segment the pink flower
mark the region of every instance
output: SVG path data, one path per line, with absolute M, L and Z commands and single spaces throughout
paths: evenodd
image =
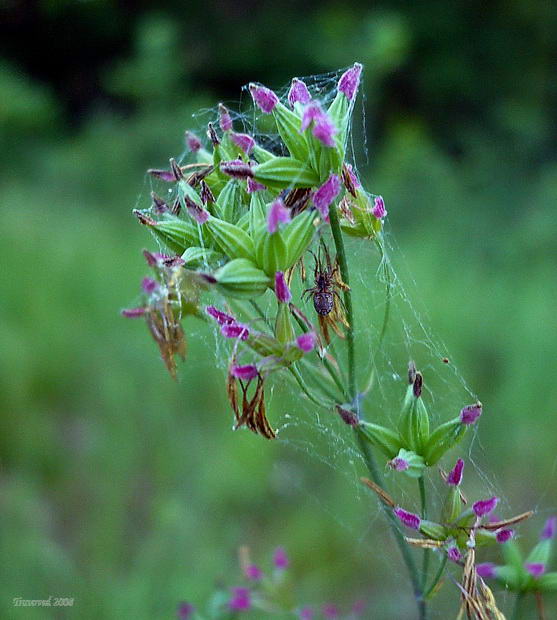
M 314 616 L 314 614 L 313 610 L 309 607 L 305 607 L 299 611 L 299 620 L 313 620 Z
M 555 535 L 557 527 L 557 516 L 553 516 L 548 519 L 545 524 L 540 536 L 541 539 L 544 540 L 552 539 Z
M 372 209 L 372 214 L 378 219 L 382 219 L 386 217 L 387 213 L 384 202 L 383 198 L 381 196 L 377 196 L 374 200 L 374 205 Z
M 339 617 L 339 612 L 337 606 L 333 604 L 325 604 L 327 605 L 323 606 L 322 611 L 323 617 L 329 620 L 333 620 Z
M 501 543 L 505 543 L 513 537 L 514 533 L 515 532 L 511 529 L 500 529 L 496 534 L 496 538 L 497 542 Z
M 244 325 L 234 322 L 236 323 L 226 324 L 221 326 L 221 332 L 226 338 L 237 339 L 244 341 L 249 337 L 249 329 Z
M 300 350 L 301 350 L 305 353 L 309 353 L 315 348 L 317 341 L 317 335 L 313 332 L 309 332 L 302 334 L 296 338 L 296 344 Z
M 271 113 L 279 101 L 277 95 L 271 90 L 262 86 L 258 86 L 250 83 L 249 88 L 254 101 L 261 111 L 267 114 Z
M 406 526 L 412 529 L 418 530 L 420 528 L 421 520 L 419 516 L 412 513 L 406 511 L 399 507 L 396 507 L 394 511 L 395 516 Z
M 475 423 L 477 419 L 481 416 L 482 412 L 482 404 L 478 402 L 478 403 L 464 407 L 460 413 L 460 419 L 462 424 L 466 425 L 470 425 Z
M 219 124 L 222 131 L 224 132 L 228 131 L 232 129 L 232 120 L 229 112 L 227 108 L 220 102 L 218 107 L 219 113 Z
M 229 602 L 229 608 L 233 611 L 248 611 L 251 606 L 251 594 L 249 588 L 240 587 L 236 587 L 232 589 L 233 595 Z
M 283 570 L 289 567 L 289 560 L 286 551 L 283 547 L 277 547 L 274 553 L 273 561 L 276 568 Z
M 349 101 L 353 100 L 358 89 L 362 70 L 362 65 L 359 63 L 355 63 L 352 68 L 348 69 L 341 77 L 338 84 L 338 91 L 343 93 Z
M 279 228 L 279 223 L 286 223 L 290 221 L 291 215 L 289 210 L 280 198 L 276 198 L 270 206 L 267 218 L 267 229 L 270 234 L 274 234 Z
M 141 287 L 144 292 L 148 294 L 150 294 L 154 292 L 158 286 L 158 284 L 154 279 L 147 277 L 142 280 Z
M 462 557 L 462 555 L 459 549 L 455 545 L 451 545 L 447 550 L 447 555 L 450 561 L 455 562 L 455 563 L 460 561 Z
M 536 579 L 543 575 L 545 572 L 546 568 L 545 564 L 541 563 L 527 563 L 523 566 L 529 574 Z
M 389 466 L 396 471 L 405 471 L 409 469 L 409 462 L 405 459 L 401 457 L 396 457 L 387 463 Z
M 284 276 L 284 274 L 281 270 L 275 273 L 275 293 L 279 302 L 282 303 L 288 303 L 292 300 L 292 295 Z
M 250 153 L 253 148 L 255 144 L 255 140 L 250 136 L 246 134 L 240 133 L 232 133 L 231 138 L 234 144 L 240 148 L 246 155 Z
M 297 78 L 293 78 L 290 89 L 288 95 L 288 100 L 292 108 L 296 102 L 306 105 L 311 100 L 311 96 L 309 92 L 305 83 Z
M 493 497 L 488 499 L 478 501 L 473 504 L 473 510 L 477 517 L 482 517 L 488 514 L 494 510 L 497 505 L 499 501 L 499 497 Z
M 183 602 L 179 604 L 177 611 L 177 617 L 181 620 L 189 620 L 192 616 L 194 614 L 195 610 L 194 606 L 187 602 Z
M 330 204 L 332 203 L 339 194 L 341 186 L 339 177 L 335 174 L 331 174 L 329 178 L 314 194 L 312 198 L 314 205 L 319 211 L 322 217 L 326 221 L 328 221 L 329 213 L 328 213 Z
M 482 578 L 487 579 L 493 579 L 496 575 L 496 565 L 492 563 L 488 562 L 489 563 L 485 563 L 476 565 L 476 571 L 478 575 Z
M 234 365 L 231 368 L 230 372 L 232 376 L 239 379 L 248 381 L 258 376 L 258 372 L 256 365 L 246 365 L 242 366 Z
M 304 109 L 300 132 L 304 131 L 311 125 L 313 125 L 312 134 L 326 146 L 331 147 L 335 147 L 334 136 L 338 131 L 327 113 L 323 111 L 319 103 L 315 101 L 311 101 Z
M 235 322 L 237 320 L 232 316 L 227 314 L 219 310 L 213 306 L 207 306 L 205 309 L 206 313 L 210 316 L 220 325 L 225 325 L 230 324 Z
M 258 581 L 262 579 L 263 574 L 260 568 L 256 564 L 252 564 L 245 567 L 245 575 L 248 580 L 254 581 Z
M 462 480 L 463 474 L 464 462 L 462 459 L 458 459 L 454 467 L 451 471 L 447 476 L 446 483 L 451 486 L 459 486 Z

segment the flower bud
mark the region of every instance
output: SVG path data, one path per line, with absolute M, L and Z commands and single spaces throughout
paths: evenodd
M 254 298 L 264 293 L 271 283 L 270 279 L 262 270 L 258 269 L 254 263 L 247 259 L 243 258 L 233 259 L 216 271 L 214 275 L 217 281 L 217 285 L 224 295 L 236 298 L 245 298 L 249 299 Z
M 233 125 L 231 117 L 228 109 L 220 102 L 218 106 L 219 118 L 219 124 L 222 131 L 225 132 L 231 130 Z
M 255 246 L 249 234 L 239 227 L 226 221 L 211 216 L 206 223 L 215 242 L 226 256 L 232 259 L 239 258 L 244 258 L 253 260 L 255 256 Z
M 249 178 L 254 176 L 254 174 L 250 164 L 237 159 L 237 160 L 224 161 L 220 163 L 220 170 L 225 174 L 231 177 L 241 179 Z
M 488 499 L 475 502 L 472 507 L 474 513 L 480 518 L 492 512 L 495 508 L 499 502 L 499 498 L 493 497 Z
M 452 544 L 454 545 L 450 545 L 447 549 L 447 556 L 449 560 L 455 563 L 456 563 L 460 562 L 462 558 L 462 554 L 456 545 Z
M 309 92 L 305 83 L 297 78 L 293 78 L 292 80 L 290 89 L 288 95 L 288 100 L 291 107 L 293 108 L 296 103 L 301 103 L 299 104 L 306 105 L 311 100 L 311 96 Z
M 349 426 L 356 427 L 361 423 L 357 414 L 351 410 L 343 407 L 339 405 L 336 405 L 337 412 L 338 412 L 342 420 Z
M 423 379 L 421 373 L 417 372 L 413 384 L 408 386 L 407 393 L 403 405 L 401 419 L 399 425 L 399 430 L 401 437 L 406 443 L 407 448 L 418 454 L 422 454 L 429 438 L 429 416 L 426 408 L 421 396 Z
M 248 381 L 258 376 L 258 371 L 256 366 L 251 364 L 242 366 L 236 365 L 235 364 L 231 366 L 230 372 L 232 376 L 239 379 Z
M 420 456 L 413 452 L 401 448 L 396 456 L 388 462 L 388 466 L 395 471 L 404 472 L 409 476 L 414 478 L 418 478 L 423 475 L 423 471 L 425 466 L 423 457 Z
M 275 275 L 275 292 L 277 299 L 280 303 L 288 303 L 292 300 L 292 295 L 284 276 L 284 272 L 278 271 Z
M 288 568 L 289 564 L 289 560 L 286 551 L 283 547 L 279 547 L 275 549 L 273 557 L 273 563 L 277 569 L 284 570 Z
M 213 306 L 207 306 L 205 309 L 206 313 L 214 319 L 220 326 L 231 324 L 236 322 L 236 319 L 232 316 L 225 313 L 219 310 Z
M 542 540 L 549 540 L 554 538 L 556 532 L 557 526 L 557 516 L 553 516 L 553 517 L 548 518 L 541 533 L 540 538 Z
M 235 339 L 239 339 L 243 341 L 247 340 L 250 334 L 249 330 L 246 326 L 239 323 L 233 322 L 235 323 L 225 324 L 221 327 L 221 331 L 222 335 L 226 338 Z
M 540 576 L 544 574 L 546 569 L 546 565 L 542 563 L 525 563 L 524 567 L 527 572 L 535 579 L 539 578 Z
M 514 535 L 514 531 L 511 529 L 502 529 L 496 532 L 496 539 L 498 543 L 505 543 L 512 539 Z
M 278 198 L 274 200 L 269 209 L 267 219 L 267 229 L 269 234 L 273 234 L 279 229 L 279 223 L 285 223 L 290 222 L 291 217 L 290 210 L 286 208 L 281 198 Z
M 359 63 L 355 63 L 351 68 L 344 72 L 339 81 L 338 86 L 338 91 L 344 94 L 350 103 L 354 99 L 358 89 L 363 66 Z
M 468 426 L 474 424 L 481 415 L 482 413 L 482 404 L 479 402 L 475 404 L 467 406 L 462 409 L 460 413 L 460 417 L 461 423 Z
M 288 262 L 288 255 L 286 245 L 282 233 L 279 231 L 273 234 L 269 234 L 266 230 L 263 234 L 257 235 L 256 256 L 256 263 L 269 277 L 274 278 L 277 271 L 284 271 L 289 267 Z
M 271 113 L 279 101 L 275 93 L 271 90 L 265 87 L 254 84 L 250 84 L 249 89 L 255 104 L 259 107 L 261 111 L 267 114 Z
M 246 134 L 240 133 L 231 133 L 231 141 L 248 156 L 253 149 L 255 144 L 255 140 L 250 136 Z
M 275 157 L 275 158 L 260 164 L 251 169 L 251 175 L 259 182 L 268 187 L 277 189 L 292 188 L 306 188 L 315 186 L 319 181 L 317 174 L 312 170 L 306 162 L 290 157 Z
M 138 210 L 133 211 L 140 223 L 148 227 L 169 249 L 177 254 L 182 254 L 190 245 L 199 245 L 199 233 L 195 224 L 189 221 L 185 221 L 173 216 L 169 216 L 165 219 L 157 222 Z
M 401 442 L 398 434 L 388 428 L 366 421 L 361 421 L 359 429 L 364 437 L 383 452 L 387 457 L 391 459 L 397 455 L 401 447 Z
M 203 179 L 201 182 L 201 190 L 200 197 L 203 204 L 215 203 L 215 198 L 213 192 Z
M 411 529 L 419 530 L 420 528 L 421 520 L 419 516 L 413 513 L 411 513 L 397 506 L 393 511 L 395 515 L 401 522 L 403 524 Z
M 259 183 L 251 178 L 247 178 L 247 193 L 250 194 L 257 192 L 255 191 L 265 190 L 266 188 L 263 184 Z
M 202 148 L 202 144 L 198 137 L 194 133 L 190 131 L 185 131 L 185 139 L 186 145 L 189 151 L 193 153 L 198 152 Z
M 249 588 L 240 587 L 236 587 L 232 589 L 233 594 L 228 604 L 231 611 L 249 611 L 251 608 L 251 594 Z
M 319 103 L 312 101 L 304 108 L 300 132 L 304 132 L 308 127 L 312 126 L 312 133 L 314 137 L 327 147 L 335 147 L 335 142 L 334 137 L 337 133 L 337 129 L 328 114 L 323 111 Z
M 312 198 L 313 203 L 318 210 L 325 221 L 328 221 L 329 217 L 329 207 L 338 195 L 340 191 L 340 178 L 335 174 L 331 174 L 328 179 L 314 194 Z
M 186 208 L 188 213 L 197 223 L 201 225 L 205 224 L 209 217 L 210 213 L 187 196 L 184 197 Z
M 387 214 L 383 198 L 381 196 L 377 196 L 374 200 L 374 205 L 372 209 L 372 213 L 379 221 L 385 218 Z
M 451 471 L 447 476 L 446 483 L 451 486 L 459 486 L 461 483 L 463 475 L 464 461 L 459 458 L 456 463 L 454 467 Z
M 481 578 L 486 579 L 492 579 L 496 577 L 496 565 L 492 563 L 488 562 L 489 563 L 476 564 L 476 572 Z
M 287 250 L 288 257 L 287 261 L 288 267 L 295 265 L 310 245 L 316 230 L 315 223 L 315 215 L 310 210 L 297 215 L 287 227 L 283 230 L 283 235 Z
M 296 338 L 296 345 L 302 352 L 307 353 L 311 352 L 315 347 L 317 343 L 317 335 L 313 332 L 307 332 L 302 334 Z

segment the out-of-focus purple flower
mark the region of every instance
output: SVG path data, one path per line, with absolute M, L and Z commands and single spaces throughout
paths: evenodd
M 308 607 L 303 607 L 299 612 L 299 620 L 313 620 L 314 616 L 314 612 L 312 608 Z
M 446 481 L 447 484 L 453 486 L 459 486 L 461 483 L 463 475 L 464 461 L 459 458 L 456 462 L 454 467 L 447 476 Z
M 240 365 L 233 365 L 230 370 L 230 374 L 234 377 L 239 379 L 248 381 L 258 376 L 258 371 L 255 365 L 247 364 L 249 365 L 238 366 Z
M 354 603 L 352 607 L 352 612 L 357 615 L 362 614 L 365 610 L 367 606 L 366 602 L 363 600 L 359 600 L 355 602 Z
M 274 234 L 279 228 L 279 223 L 286 223 L 290 221 L 291 217 L 290 210 L 286 207 L 281 199 L 277 197 L 270 206 L 267 218 L 267 229 L 270 234 Z
M 181 602 L 178 606 L 177 612 L 177 616 L 179 620 L 189 620 L 195 612 L 195 609 L 193 605 L 187 602 Z
M 333 202 L 340 192 L 340 178 L 335 174 L 331 174 L 328 179 L 313 195 L 312 200 L 315 206 L 319 211 L 322 217 L 326 221 L 328 221 L 329 213 L 328 213 L 330 204 Z
M 190 131 L 185 131 L 185 137 L 186 145 L 189 151 L 194 153 L 198 151 L 202 148 L 202 144 L 200 140 L 194 133 Z
M 273 556 L 273 560 L 275 567 L 279 569 L 284 570 L 289 567 L 289 560 L 286 551 L 283 547 L 276 548 Z
M 160 214 L 168 212 L 169 208 L 166 202 L 161 198 L 153 191 L 151 193 L 152 204 L 152 208 L 155 213 Z
M 275 292 L 277 299 L 280 303 L 288 303 L 292 300 L 292 295 L 282 271 L 275 272 Z
M 236 160 L 224 161 L 220 163 L 220 168 L 223 173 L 231 177 L 236 178 L 243 179 L 253 177 L 254 175 L 252 170 L 250 164 L 238 159 Z
M 315 101 L 311 101 L 304 109 L 300 132 L 305 131 L 309 126 L 313 124 L 312 134 L 326 146 L 331 147 L 335 146 L 334 136 L 337 132 L 336 127 L 326 112 L 323 111 L 319 103 Z
M 481 416 L 482 412 L 482 404 L 478 402 L 478 403 L 464 407 L 460 413 L 460 419 L 462 424 L 466 425 L 470 425 L 475 423 L 477 419 Z
M 271 113 L 277 104 L 279 100 L 276 94 L 271 90 L 263 86 L 259 86 L 254 84 L 250 84 L 249 89 L 254 101 L 261 111 L 267 114 Z
M 497 542 L 501 543 L 505 543 L 511 539 L 514 535 L 514 531 L 511 529 L 502 529 L 498 531 L 497 530 L 496 537 Z
M 219 124 L 222 131 L 225 132 L 231 130 L 233 125 L 231 117 L 228 109 L 220 102 L 218 106 L 219 116 Z
M 378 219 L 383 219 L 386 217 L 387 213 L 385 206 L 384 200 L 381 196 L 377 196 L 374 200 L 374 205 L 372 208 L 372 214 Z
M 541 533 L 540 538 L 543 540 L 552 539 L 555 535 L 557 527 L 557 516 L 553 516 L 548 519 L 547 520 Z
M 144 277 L 142 281 L 141 286 L 142 289 L 145 293 L 150 294 L 154 292 L 158 286 L 158 283 L 153 279 L 148 277 Z
M 401 457 L 395 457 L 388 462 L 389 467 L 396 471 L 404 471 L 408 470 L 410 465 L 408 461 Z
M 232 588 L 232 596 L 229 602 L 229 608 L 233 611 L 248 611 L 251 606 L 251 594 L 249 588 L 240 587 Z
M 462 555 L 460 551 L 456 545 L 452 545 L 447 548 L 447 556 L 449 560 L 456 563 L 460 561 L 462 557 Z
M 223 312 L 219 310 L 213 306 L 207 306 L 205 309 L 206 313 L 210 316 L 220 325 L 225 325 L 233 323 L 236 321 L 234 317 Z
M 472 507 L 474 512 L 477 517 L 482 517 L 489 514 L 494 510 L 497 505 L 499 501 L 499 497 L 494 497 L 484 500 L 480 500 L 474 503 Z
M 478 575 L 482 578 L 486 579 L 490 579 L 495 578 L 496 574 L 496 565 L 492 563 L 488 562 L 489 563 L 485 563 L 476 565 L 476 571 Z
M 198 224 L 202 225 L 208 220 L 209 216 L 209 212 L 199 205 L 197 203 L 187 196 L 186 195 L 184 199 L 188 213 Z
M 399 507 L 396 507 L 393 512 L 398 519 L 406 526 L 412 529 L 418 530 L 420 528 L 421 520 L 419 516 L 413 513 L 411 513 Z
M 313 332 L 307 332 L 302 334 L 296 338 L 296 344 L 300 350 L 301 350 L 305 353 L 309 353 L 315 348 L 317 341 L 317 335 Z
M 362 70 L 362 65 L 359 63 L 355 63 L 352 67 L 345 72 L 341 77 L 338 84 L 338 90 L 344 94 L 350 102 L 353 100 L 358 89 Z
M 126 318 L 137 318 L 141 317 L 145 315 L 146 309 L 145 307 L 138 307 L 130 309 L 125 309 L 121 310 L 121 315 L 125 317 Z
M 250 194 L 260 190 L 265 190 L 266 186 L 258 182 L 257 182 L 251 178 L 247 178 L 247 193 Z
M 322 609 L 322 613 L 323 617 L 329 620 L 333 620 L 339 618 L 339 611 L 337 606 L 333 604 L 325 604 Z
M 525 563 L 524 567 L 529 574 L 533 577 L 537 579 L 545 573 L 546 568 L 545 564 L 541 563 Z
M 263 576 L 263 572 L 261 570 L 256 564 L 251 564 L 245 567 L 245 575 L 247 579 L 253 581 L 257 581 L 261 580 Z
M 221 330 L 222 335 L 226 337 L 226 338 L 237 339 L 244 341 L 249 337 L 249 329 L 244 325 L 235 322 L 235 323 L 228 324 L 222 325 Z
M 255 141 L 252 137 L 247 134 L 241 133 L 232 133 L 231 136 L 232 142 L 242 150 L 246 155 L 249 154 L 255 145 Z
M 311 100 L 311 96 L 309 92 L 305 83 L 297 78 L 293 78 L 290 89 L 288 95 L 288 101 L 293 108 L 296 102 L 306 105 Z

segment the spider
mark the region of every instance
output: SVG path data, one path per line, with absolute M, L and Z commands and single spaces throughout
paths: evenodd
M 323 261 L 311 252 L 315 260 L 314 275 L 314 286 L 305 290 L 302 296 L 312 295 L 314 308 L 318 315 L 324 317 L 330 314 L 336 306 L 336 301 L 342 303 L 337 289 L 346 290 L 347 286 L 342 281 L 340 277 L 338 264 L 336 260 L 333 267 L 329 254 L 326 248 L 322 246 L 325 257 L 323 266 Z

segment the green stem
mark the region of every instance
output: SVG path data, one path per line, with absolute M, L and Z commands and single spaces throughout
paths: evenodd
M 427 520 L 427 499 L 424 478 L 422 474 L 418 480 L 419 491 L 420 495 L 421 503 L 422 519 Z M 423 552 L 422 577 L 422 586 L 424 590 L 426 586 L 430 557 L 430 550 L 426 548 Z
M 288 369 L 294 377 L 302 390 L 311 401 L 315 404 L 321 407 L 326 406 L 326 403 L 317 399 L 308 389 L 305 384 L 298 370 L 292 365 L 288 367 Z
M 511 620 L 520 620 L 521 614 L 521 610 L 522 602 L 524 594 L 522 592 L 518 593 L 516 597 L 515 604 Z
M 443 574 L 448 558 L 446 554 L 445 554 L 442 559 L 439 566 L 438 570 L 433 580 L 431 586 L 427 590 L 424 595 L 424 599 L 427 599 L 431 595 L 441 578 Z
M 412 584 L 420 620 L 427 620 L 427 609 L 417 568 L 413 557 L 400 529 L 393 511 L 383 504 L 384 511 L 386 515 L 392 532 L 408 570 Z M 358 395 L 356 381 L 354 327 L 354 316 L 352 302 L 351 291 L 349 287 L 344 293 L 344 300 L 347 319 L 349 326 L 346 333 L 348 370 L 349 395 L 355 405 Z M 335 245 L 338 264 L 343 282 L 348 286 L 350 282 L 349 272 L 342 234 L 335 204 L 332 204 L 329 210 L 330 225 Z M 372 480 L 382 488 L 385 488 L 383 478 L 375 462 L 367 441 L 359 429 L 355 428 L 356 441 Z

